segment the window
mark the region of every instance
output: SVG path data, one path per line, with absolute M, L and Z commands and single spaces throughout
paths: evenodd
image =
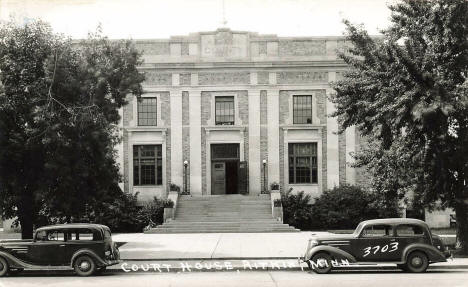
M 396 229 L 397 236 L 408 237 L 420 236 L 424 236 L 424 231 L 422 227 L 415 225 L 399 225 Z
M 64 233 L 63 231 L 53 230 L 45 230 L 38 232 L 36 235 L 36 240 L 39 241 L 64 241 Z
M 141 126 L 156 126 L 157 124 L 157 99 L 155 98 L 142 98 L 138 100 L 138 125 Z
M 289 183 L 293 184 L 308 183 L 318 183 L 317 168 L 317 143 L 292 143 L 288 145 L 289 151 Z
M 374 226 L 369 226 L 364 229 L 362 233 L 362 237 L 377 237 L 392 236 L 391 230 L 392 230 L 391 226 L 385 225 L 372 225 Z
M 80 229 L 76 230 L 72 230 L 67 232 L 67 240 L 70 241 L 92 241 L 101 240 L 101 237 L 98 232 L 87 229 Z
M 312 96 L 310 95 L 300 95 L 296 96 L 293 96 L 293 124 L 312 124 Z
M 134 181 L 134 185 L 162 185 L 162 145 L 140 145 L 133 147 L 133 151 L 134 171 L 133 175 Z
M 234 112 L 234 97 L 232 96 L 224 96 L 222 97 L 215 97 L 215 125 L 234 125 L 234 121 L 235 117 Z

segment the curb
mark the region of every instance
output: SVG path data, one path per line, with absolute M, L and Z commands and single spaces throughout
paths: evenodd
M 186 260 L 131 261 L 125 261 L 121 264 L 108 267 L 108 272 L 119 273 L 180 273 L 203 272 L 237 272 L 244 271 L 248 272 L 257 271 L 296 271 L 311 272 L 305 263 L 299 265 L 296 257 L 288 260 L 276 259 L 263 259 L 249 260 L 245 259 L 241 260 Z M 334 269 L 336 271 L 387 271 L 391 270 L 396 271 L 401 271 L 395 266 L 383 265 L 356 265 L 352 266 L 341 266 Z M 445 270 L 468 269 L 468 264 L 458 264 L 456 265 L 433 265 L 428 267 L 428 270 Z

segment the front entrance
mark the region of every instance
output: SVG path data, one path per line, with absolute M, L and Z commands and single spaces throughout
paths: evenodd
M 211 181 L 212 183 L 211 194 L 215 195 L 230 194 L 235 194 L 239 193 L 239 166 L 240 162 L 239 155 L 239 144 L 211 144 Z

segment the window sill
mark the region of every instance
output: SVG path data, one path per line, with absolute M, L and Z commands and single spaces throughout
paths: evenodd
M 281 125 L 280 127 L 284 130 L 297 130 L 302 129 L 311 130 L 318 129 L 322 129 L 327 125 L 321 124 L 289 124 L 287 125 Z
M 133 185 L 134 188 L 152 188 L 159 187 L 163 187 L 162 183 L 161 185 Z
M 219 125 L 215 126 L 207 126 L 206 125 L 205 130 L 209 131 L 226 130 L 236 130 L 241 131 L 245 130 L 245 128 L 244 126 L 234 125 Z
M 145 132 L 149 131 L 158 132 L 164 132 L 168 129 L 164 127 L 148 126 L 139 126 L 135 127 L 129 127 L 124 129 L 130 132 Z
M 317 186 L 320 184 L 316 183 L 288 183 L 288 186 Z

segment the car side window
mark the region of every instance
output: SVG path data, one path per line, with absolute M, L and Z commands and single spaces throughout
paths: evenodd
M 95 236 L 92 230 L 86 229 L 78 229 L 80 230 L 75 230 L 71 231 L 68 235 L 68 241 L 91 241 L 95 240 Z
M 411 225 L 407 224 L 409 225 L 401 225 L 397 226 L 396 231 L 397 236 L 408 237 L 421 237 L 425 235 L 424 230 L 421 226 L 415 225 Z
M 372 225 L 364 228 L 361 234 L 361 237 L 368 238 L 391 236 L 392 236 L 392 227 L 388 225 Z
M 63 231 L 55 230 L 49 230 L 48 232 L 47 230 L 46 236 L 41 239 L 43 241 L 64 241 L 65 239 L 64 233 Z

